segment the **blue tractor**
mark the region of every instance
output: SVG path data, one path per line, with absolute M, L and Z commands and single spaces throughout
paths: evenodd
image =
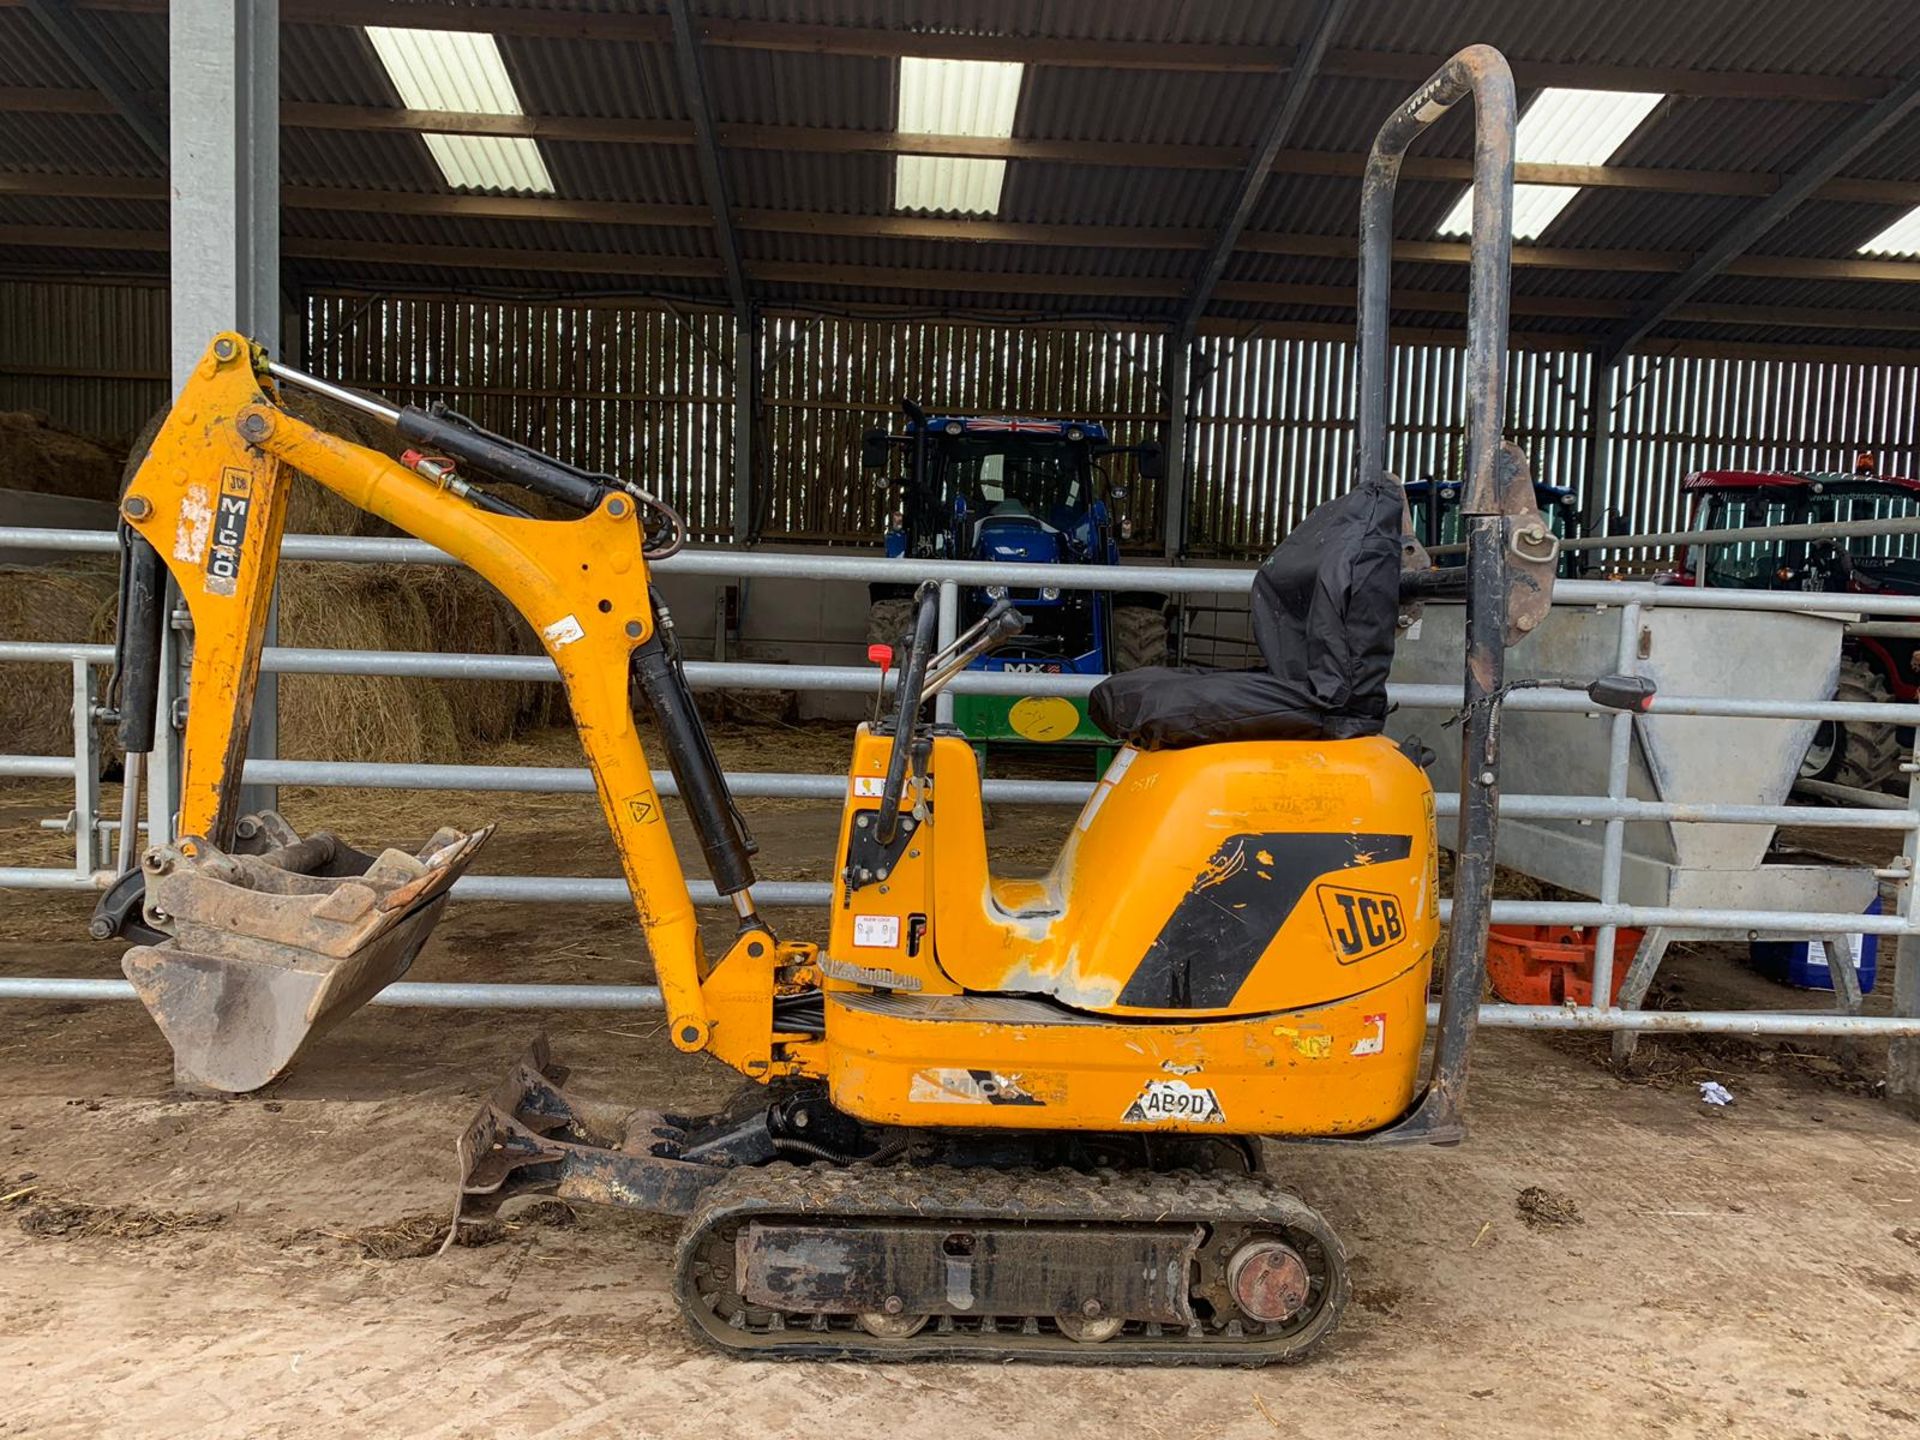
M 889 491 L 886 555 L 905 562 L 903 580 L 872 585 L 869 642 L 896 645 L 910 623 L 913 559 L 965 559 L 1017 564 L 1117 566 L 1129 527 L 1112 509 L 1127 494 L 1107 470 L 1112 457 L 1132 455 L 1143 478 L 1159 479 L 1164 469 L 1159 445 L 1116 446 L 1098 421 L 930 415 L 911 402 L 902 402 L 906 424 L 901 434 L 875 429 L 863 438 L 863 465 L 885 476 Z M 1029 622 L 1018 638 L 976 663 L 978 669 L 1021 673 L 1094 675 L 1166 663 L 1169 650 L 1167 597 L 1155 594 L 993 584 L 962 590 L 960 627 L 967 628 L 1000 599 L 1010 599 Z M 1061 697 L 955 696 L 955 721 L 978 747 L 996 741 L 1109 743 L 1087 718 L 1085 702 Z
M 1451 480 L 1435 483 L 1430 476 L 1404 484 L 1414 535 L 1427 547 L 1462 544 L 1466 537 L 1459 510 L 1460 483 Z M 1581 512 L 1574 489 L 1536 481 L 1534 486 L 1535 504 L 1555 535 L 1563 539 L 1574 538 L 1580 533 Z M 1560 578 L 1579 579 L 1582 560 L 1581 551 L 1561 551 Z M 1437 558 L 1435 564 L 1442 567 L 1465 563 L 1461 554 Z

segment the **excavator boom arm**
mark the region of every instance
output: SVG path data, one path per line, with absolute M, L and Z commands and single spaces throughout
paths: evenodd
M 177 400 L 122 500 L 122 517 L 161 555 L 191 614 L 194 639 L 183 748 L 180 831 L 224 850 L 233 841 L 244 758 L 294 471 L 302 472 L 356 506 L 449 554 L 491 583 L 529 623 L 559 672 L 662 989 L 675 1044 L 684 1051 L 708 1048 L 714 1027 L 702 986 L 709 975 L 691 898 L 634 721 L 628 677 L 637 652 L 655 702 L 663 669 L 638 504 L 631 495 L 609 490 L 579 519 L 556 522 L 494 512 L 391 459 L 305 422 L 278 406 L 264 356 L 241 336 L 217 336 Z M 742 917 L 742 934 L 757 934 L 764 981 L 745 988 L 771 998 L 773 943 L 753 915 L 745 857 L 710 844 L 708 854 Z M 724 1051 L 757 1049 L 736 1020 Z M 699 743 L 698 721 L 678 717 L 681 743 Z M 770 1026 L 752 1005 L 764 1052 Z M 748 977 L 729 975 L 730 994 Z

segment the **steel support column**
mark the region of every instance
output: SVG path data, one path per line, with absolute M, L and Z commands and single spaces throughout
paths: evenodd
M 736 319 L 733 376 L 734 387 L 732 532 L 735 544 L 748 545 L 754 538 L 754 434 L 759 396 L 759 317 L 751 308 Z
M 1162 525 L 1164 553 L 1168 561 L 1178 563 L 1185 549 L 1188 524 L 1187 450 L 1188 420 L 1194 338 L 1192 331 L 1179 325 L 1169 334 L 1161 372 L 1167 414 L 1162 487 Z
M 170 118 L 172 381 L 177 393 L 218 329 L 238 329 L 278 353 L 281 310 L 279 266 L 279 0 L 174 0 L 168 13 Z M 250 733 L 249 756 L 273 759 L 277 752 L 277 693 L 270 677 L 262 677 Z M 241 804 L 248 810 L 270 807 L 274 800 L 272 789 L 250 786 Z M 168 787 L 171 778 L 157 765 L 151 783 Z
M 1618 371 L 1618 362 L 1607 363 L 1597 354 L 1591 367 L 1585 400 L 1587 419 L 1587 465 L 1581 492 L 1582 532 L 1587 537 L 1604 535 L 1608 517 L 1608 501 L 1612 460 L 1613 380 Z

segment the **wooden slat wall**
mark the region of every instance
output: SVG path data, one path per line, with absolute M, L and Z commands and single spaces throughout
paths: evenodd
M 306 304 L 305 369 L 410 404 L 446 403 L 491 430 L 539 447 L 573 464 L 636 479 L 682 511 L 696 543 L 731 539 L 734 329 L 728 316 L 706 311 L 675 313 L 652 306 L 602 302 L 554 303 L 316 294 Z
M 1192 488 L 1189 551 L 1196 556 L 1241 557 L 1264 555 L 1311 509 L 1349 487 L 1354 463 L 1353 424 L 1357 364 L 1350 342 L 1255 338 L 1209 347 L 1216 364 L 1194 396 L 1190 470 Z M 1451 346 L 1402 346 L 1395 349 L 1389 380 L 1387 465 L 1405 479 L 1456 477 L 1462 465 L 1465 427 L 1464 352 Z M 1584 396 L 1590 361 L 1583 352 L 1515 351 L 1509 366 L 1507 434 L 1527 451 L 1537 480 L 1579 487 L 1586 468 Z
M 912 399 L 930 411 L 1104 420 L 1121 444 L 1158 437 L 1163 410 L 1158 379 L 1163 336 L 1094 329 L 1003 327 L 932 321 L 897 322 L 833 317 L 770 317 L 762 339 L 760 502 L 759 530 L 765 540 L 874 541 L 884 532 L 886 491 L 859 467 L 860 437 L 870 427 L 900 428 L 899 400 Z M 1111 462 L 1110 475 L 1130 488 L 1124 509 L 1135 518 L 1135 543 L 1146 544 L 1156 535 L 1160 501 L 1156 484 L 1140 482 L 1130 457 Z
M 731 540 L 734 330 L 727 314 L 607 300 L 568 303 L 318 293 L 306 302 L 307 368 L 408 401 L 447 401 L 491 428 L 544 447 L 574 463 L 636 477 L 684 510 L 698 544 Z M 936 410 L 1103 419 L 1123 443 L 1161 435 L 1163 332 L 776 314 L 763 321 L 755 462 L 756 534 L 773 542 L 873 544 L 884 530 L 885 492 L 859 468 L 859 436 L 873 426 L 897 427 L 902 396 Z M 1616 376 L 1607 503 L 1635 530 L 1676 529 L 1684 517 L 1680 483 L 1690 471 L 1709 467 L 1850 469 L 1858 450 L 1876 451 L 1884 473 L 1919 473 L 1920 367 L 1632 356 Z M 1309 510 L 1345 487 L 1351 475 L 1354 354 L 1346 341 L 1258 338 L 1208 340 L 1209 368 L 1191 404 L 1189 550 L 1195 557 L 1248 558 L 1264 554 Z M 1536 478 L 1581 489 L 1588 459 L 1585 402 L 1591 362 L 1585 351 L 1516 350 L 1509 365 L 1508 433 L 1528 451 Z M 1388 464 L 1404 478 L 1458 475 L 1464 430 L 1463 353 L 1452 346 L 1397 347 L 1389 405 Z M 1161 494 L 1120 460 L 1112 473 L 1129 486 L 1135 549 L 1157 549 Z

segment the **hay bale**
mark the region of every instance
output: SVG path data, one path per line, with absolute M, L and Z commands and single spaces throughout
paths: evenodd
M 296 479 L 288 498 L 286 533 L 356 536 L 391 536 L 399 533 L 394 527 L 349 503 L 303 472 L 295 472 Z M 285 385 L 278 395 L 279 408 L 314 427 L 358 445 L 398 459 L 409 446 L 391 427 L 313 392 Z
M 412 571 L 409 578 L 426 609 L 440 650 L 492 655 L 536 655 L 543 652 L 531 628 L 493 587 L 470 571 L 453 567 L 433 567 Z M 436 682 L 445 685 L 466 738 L 489 743 L 508 739 L 529 726 L 552 723 L 555 699 L 563 693 L 559 685 L 539 682 L 477 680 Z
M 284 675 L 279 680 L 280 752 L 293 758 L 408 763 L 446 762 L 459 757 L 460 745 L 451 705 L 443 689 L 429 682 L 400 677 Z M 279 638 L 288 646 L 365 650 L 432 650 L 437 648 L 428 612 L 406 571 L 393 566 L 335 566 L 310 564 L 284 566 L 280 593 Z
M 119 457 L 95 442 L 55 428 L 37 411 L 0 412 L 0 488 L 88 499 L 116 503 L 121 466 Z
M 111 561 L 78 559 L 58 567 L 0 567 L 0 638 L 26 641 L 92 643 L 111 641 L 117 594 L 117 571 Z M 0 746 L 10 753 L 54 755 L 73 753 L 71 666 L 58 664 L 8 666 L 0 692 Z
M 281 752 L 295 758 L 403 763 L 450 763 L 463 759 L 474 743 L 506 739 L 531 725 L 546 723 L 555 686 L 534 682 L 427 680 L 394 677 L 289 675 L 280 677 Z M 441 567 L 353 566 L 292 563 L 282 567 L 279 640 L 285 645 L 368 650 L 461 651 L 482 654 L 538 654 L 532 632 L 490 586 L 469 571 Z

